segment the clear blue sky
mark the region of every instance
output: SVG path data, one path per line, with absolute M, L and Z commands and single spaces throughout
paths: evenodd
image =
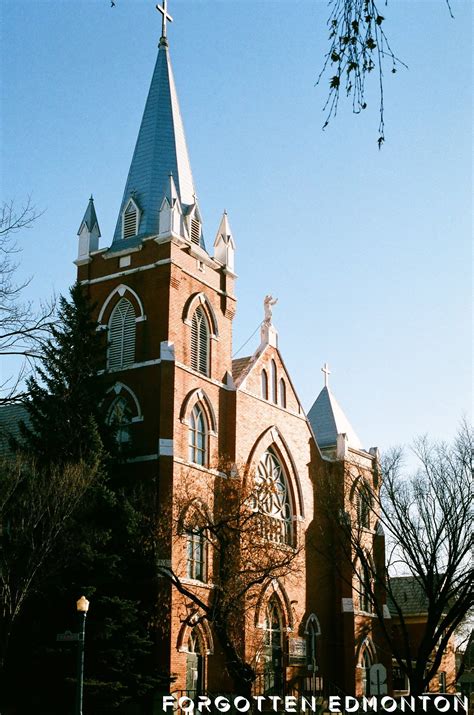
M 329 361 L 333 390 L 366 447 L 405 443 L 421 432 L 448 439 L 471 404 L 471 253 L 471 2 L 451 0 L 456 20 L 451 20 L 443 0 L 390 0 L 383 13 L 394 50 L 410 67 L 386 78 L 386 146 L 377 151 L 377 98 L 370 91 L 366 113 L 356 118 L 342 103 L 338 118 L 322 133 L 326 87 L 313 87 L 327 47 L 327 4 L 316 0 L 224 2 L 170 0 L 174 22 L 169 30 L 172 59 L 208 247 L 212 245 L 222 211 L 227 208 L 237 245 L 238 306 L 233 343 L 237 351 L 263 318 L 262 299 L 267 292 L 279 297 L 273 316 L 280 335 L 280 348 L 305 408 L 309 409 L 323 383 L 320 366 Z M 75 279 L 76 233 L 90 194 L 94 194 L 104 245 L 110 243 L 155 60 L 161 23 L 153 0 L 118 0 L 114 9 L 107 0 L 2 0 L 1 73 L 2 156 L 1 197 L 21 202 L 28 193 L 44 215 L 22 237 L 21 273 L 35 276 L 27 294 L 36 301 L 66 290 Z M 256 336 L 240 355 L 256 348 Z

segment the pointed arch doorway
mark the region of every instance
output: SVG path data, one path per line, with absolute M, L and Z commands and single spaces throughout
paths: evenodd
M 205 688 L 205 659 L 201 642 L 198 636 L 196 629 L 194 629 L 189 636 L 187 647 L 186 666 L 186 692 L 191 697 L 195 697 L 203 693 Z

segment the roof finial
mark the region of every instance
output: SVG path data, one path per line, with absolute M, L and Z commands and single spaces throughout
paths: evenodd
M 156 8 L 162 15 L 162 28 L 161 39 L 165 41 L 167 36 L 166 31 L 166 27 L 167 21 L 172 22 L 173 18 L 169 14 L 167 10 L 167 0 L 162 0 L 163 4 L 162 6 L 157 4 Z
M 331 374 L 327 363 L 326 361 L 321 369 L 321 370 L 324 374 L 325 388 L 329 387 L 329 375 Z

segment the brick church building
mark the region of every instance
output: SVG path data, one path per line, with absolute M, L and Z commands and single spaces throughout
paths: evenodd
M 107 247 L 99 247 L 100 230 L 92 197 L 79 228 L 78 278 L 97 307 L 95 317 L 104 336 L 104 370 L 110 382 L 108 413 L 119 425 L 118 438 L 128 450 L 127 470 L 157 483 L 159 509 L 173 513 L 185 479 L 191 485 L 190 508 L 217 490 L 224 494 L 233 477 L 220 467 L 224 463 L 244 468 L 256 484 L 266 484 L 272 497 L 264 502 L 274 548 L 295 553 L 294 569 L 287 575 L 270 575 L 254 588 L 252 606 L 243 613 L 238 642 L 245 661 L 253 663 L 258 676 L 254 683 L 255 694 L 275 692 L 310 693 L 342 692 L 360 695 L 369 692 L 368 675 L 370 665 L 391 660 L 379 645 L 378 622 L 360 584 L 356 589 L 350 564 L 324 557 L 317 543 L 322 539 L 324 476 L 331 474 L 340 484 L 339 509 L 355 508 L 361 475 L 372 483 L 377 474 L 377 449 L 364 449 L 330 389 L 326 366 L 324 385 L 307 416 L 304 412 L 278 346 L 278 335 L 272 319 L 272 296 L 265 296 L 260 345 L 253 355 L 233 360 L 232 327 L 237 308 L 235 262 L 236 244 L 226 212 L 221 217 L 212 247 L 205 242 L 166 36 L 166 6 L 157 60 L 113 236 Z M 167 578 L 163 577 L 160 598 L 166 626 L 158 634 L 157 665 L 168 692 L 232 692 L 225 654 L 212 625 Z M 188 526 L 184 515 L 182 531 L 175 537 L 169 532 L 158 567 L 172 572 L 207 605 L 213 597 L 215 559 L 202 531 Z M 383 554 L 383 536 L 376 534 L 375 525 L 367 522 L 367 548 Z M 245 271 L 245 256 L 241 256 L 241 270 Z M 201 505 L 212 512 L 212 503 Z

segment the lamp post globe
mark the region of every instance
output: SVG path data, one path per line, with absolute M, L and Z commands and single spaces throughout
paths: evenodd
M 79 618 L 79 634 L 77 654 L 77 678 L 75 715 L 82 715 L 83 701 L 84 662 L 85 640 L 85 626 L 86 618 L 89 607 L 89 602 L 83 594 L 76 602 L 76 608 Z

